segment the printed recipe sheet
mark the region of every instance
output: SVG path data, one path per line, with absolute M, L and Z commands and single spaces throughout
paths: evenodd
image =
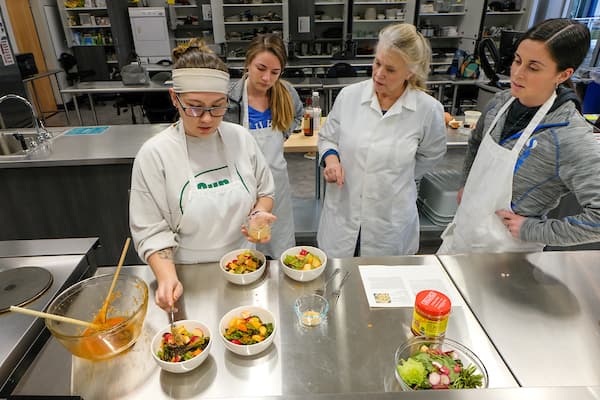
M 372 265 L 359 265 L 359 271 L 370 308 L 383 307 L 413 307 L 416 294 L 421 290 L 433 289 L 446 294 L 450 299 L 453 306 L 462 306 L 464 301 L 441 267 L 437 265 L 402 265 L 394 266 Z

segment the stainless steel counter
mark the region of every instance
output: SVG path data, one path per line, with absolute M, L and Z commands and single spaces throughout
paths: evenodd
M 119 125 L 109 126 L 107 130 L 100 134 L 88 135 L 64 135 L 71 127 L 65 127 L 59 135 L 51 143 L 52 148 L 48 155 L 41 158 L 37 158 L 17 160 L 3 160 L 0 156 L 0 168 L 15 168 L 55 166 L 70 166 L 132 163 L 142 144 L 152 136 L 165 129 L 169 124 L 145 124 L 141 125 Z
M 46 239 L 24 240 L 0 241 L 0 258 L 13 257 L 48 256 L 61 255 L 84 255 L 90 253 L 90 250 L 98 246 L 98 238 L 72 238 L 70 239 Z
M 549 252 L 530 254 L 511 254 L 440 256 L 440 260 L 492 341 L 520 384 L 527 387 L 552 385 L 569 386 L 600 386 L 600 251 L 579 251 L 575 252 Z
M 0 168 L 17 168 L 55 166 L 69 166 L 115 164 L 133 163 L 134 158 L 145 141 L 166 128 L 169 124 L 139 124 L 135 125 L 117 125 L 109 126 L 107 130 L 100 134 L 90 135 L 64 135 L 72 127 L 52 128 L 56 136 L 51 145 L 51 151 L 42 157 L 35 157 L 16 160 L 0 158 Z M 460 134 L 453 129 L 448 129 L 447 137 L 448 147 L 466 147 L 468 137 Z M 19 130 L 26 133 L 31 130 Z
M 210 356 L 201 367 L 187 374 L 177 375 L 161 371 L 150 358 L 149 345 L 154 333 L 168 323 L 166 314 L 151 303 L 142 335 L 132 350 L 109 361 L 94 364 L 74 357 L 63 369 L 48 370 L 47 365 L 60 365 L 72 357 L 53 340 L 49 341 L 13 394 L 24 395 L 45 394 L 41 381 L 62 382 L 65 374 L 71 374 L 70 387 L 53 388 L 53 394 L 77 394 L 87 399 L 102 398 L 233 398 L 257 396 L 310 396 L 331 394 L 350 395 L 399 391 L 393 375 L 394 349 L 410 336 L 411 308 L 369 309 L 357 266 L 361 264 L 406 265 L 440 265 L 434 256 L 331 260 L 324 274 L 314 282 L 301 283 L 290 280 L 280 271 L 278 262 L 271 262 L 264 277 L 251 286 L 237 286 L 226 282 L 215 264 L 179 266 L 178 273 L 186 288 L 178 318 L 200 319 L 212 329 L 213 343 Z M 262 354 L 249 358 L 238 356 L 226 350 L 218 336 L 217 326 L 222 315 L 232 308 L 243 304 L 258 304 L 269 308 L 277 317 L 278 330 L 273 345 Z M 516 383 L 474 318 L 466 307 L 460 307 L 453 313 L 447 334 L 475 350 L 486 366 L 490 377 L 490 387 L 516 387 Z M 327 322 L 316 328 L 302 328 L 291 308 L 296 297 L 320 287 L 333 268 L 343 268 L 351 273 Z M 155 285 L 151 271 L 147 266 L 124 267 L 123 272 L 140 276 L 150 284 L 150 297 L 154 296 Z M 108 272 L 107 268 L 99 268 L 98 273 Z M 341 274 L 333 280 L 336 286 Z

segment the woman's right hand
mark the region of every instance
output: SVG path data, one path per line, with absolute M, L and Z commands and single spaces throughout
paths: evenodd
M 174 306 L 183 293 L 183 286 L 179 280 L 176 278 L 173 280 L 166 280 L 158 281 L 158 286 L 155 295 L 155 301 L 157 305 L 165 311 L 170 311 L 172 307 L 176 312 L 177 310 Z
M 155 301 L 158 306 L 166 311 L 170 311 L 183 293 L 183 286 L 178 278 L 174 262 L 174 252 L 172 248 L 166 248 L 155 252 L 148 257 L 147 261 L 151 268 L 157 280 L 157 288 L 155 294 Z
M 457 195 L 457 204 L 461 205 L 459 204 L 461 203 L 464 190 L 464 187 L 462 187 L 458 190 Z
M 324 177 L 327 182 L 332 183 L 336 182 L 339 187 L 343 186 L 344 182 L 344 170 L 339 160 L 337 155 L 332 154 L 325 157 L 325 168 L 323 172 Z

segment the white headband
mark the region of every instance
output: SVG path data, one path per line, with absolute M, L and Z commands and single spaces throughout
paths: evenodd
M 172 70 L 173 88 L 176 93 L 197 92 L 213 92 L 227 94 L 228 92 L 229 74 L 220 70 L 208 68 L 181 68 Z

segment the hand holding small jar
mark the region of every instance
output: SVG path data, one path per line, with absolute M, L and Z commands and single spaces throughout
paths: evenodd
M 270 241 L 271 237 L 271 225 L 277 218 L 276 216 L 268 212 L 260 210 L 254 210 L 248 217 L 246 222 L 242 227 L 242 232 L 248 239 L 251 243 L 266 243 Z

